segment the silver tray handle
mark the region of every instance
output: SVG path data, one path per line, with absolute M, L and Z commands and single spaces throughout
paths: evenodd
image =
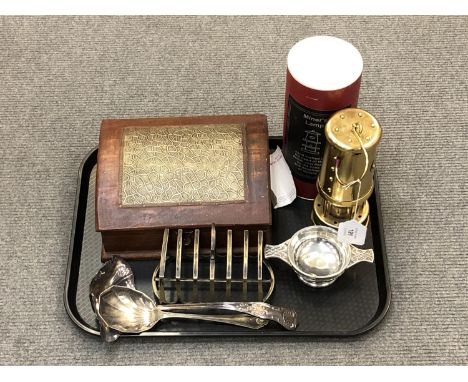
M 286 263 L 290 266 L 291 266 L 291 264 L 288 257 L 288 248 L 289 240 L 286 241 L 278 245 L 267 245 L 266 244 L 264 253 L 265 259 L 276 258 L 280 259 Z
M 374 253 L 373 249 L 360 249 L 352 245 L 350 245 L 351 254 L 350 261 L 347 267 L 348 268 L 360 262 L 366 262 L 373 263 L 374 261 Z

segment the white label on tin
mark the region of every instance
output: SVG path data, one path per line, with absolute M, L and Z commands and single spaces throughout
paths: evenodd
M 338 240 L 345 243 L 352 244 L 360 245 L 364 244 L 366 237 L 367 227 L 354 220 L 350 220 L 339 224 L 338 229 Z

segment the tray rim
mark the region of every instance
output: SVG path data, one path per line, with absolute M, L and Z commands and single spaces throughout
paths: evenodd
M 381 252 L 382 267 L 385 283 L 385 301 L 380 309 L 381 303 L 381 299 L 379 299 L 377 314 L 364 326 L 352 331 L 310 331 L 304 332 L 290 331 L 252 332 L 248 331 L 244 332 L 219 332 L 215 331 L 199 332 L 200 331 L 166 332 L 150 331 L 137 334 L 123 334 L 119 337 L 125 338 L 136 337 L 283 337 L 334 338 L 342 338 L 355 337 L 368 332 L 380 324 L 386 315 L 390 307 L 392 297 L 387 258 L 384 229 L 380 206 L 380 200 L 379 183 L 377 173 L 375 173 L 374 180 L 374 192 L 375 202 L 377 206 L 377 213 Z M 81 248 L 77 259 L 75 255 L 76 251 L 75 245 L 76 235 L 76 229 L 78 222 L 78 215 L 80 202 L 83 195 L 82 189 L 83 181 L 83 174 L 90 158 L 95 154 L 97 158 L 98 147 L 96 146 L 88 152 L 82 160 L 80 164 L 75 195 L 74 211 L 69 245 L 67 266 L 63 297 L 65 309 L 70 319 L 81 329 L 86 332 L 95 336 L 100 336 L 100 332 L 90 327 L 78 317 L 71 305 L 69 297 L 71 292 L 70 284 L 72 273 L 73 262 L 78 260 L 78 273 L 80 268 L 79 263 L 81 259 Z M 269 136 L 269 142 L 276 141 L 280 146 L 282 138 L 281 136 Z M 85 181 L 86 196 L 88 186 Z

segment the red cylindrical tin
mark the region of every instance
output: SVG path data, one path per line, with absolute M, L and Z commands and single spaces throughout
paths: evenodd
M 286 82 L 284 123 L 283 134 L 283 154 L 292 172 L 299 197 L 310 199 L 314 198 L 317 193 L 315 182 L 320 171 L 325 143 L 324 127 L 329 117 L 336 111 L 344 108 L 357 106 L 363 65 L 363 60 L 358 50 L 351 44 L 339 38 L 327 36 L 313 36 L 300 41 L 293 46 L 288 55 L 288 64 Z

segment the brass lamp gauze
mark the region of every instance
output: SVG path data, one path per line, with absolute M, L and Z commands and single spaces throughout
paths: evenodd
M 325 136 L 327 141 L 324 152 L 323 160 L 317 183 L 318 194 L 314 202 L 312 221 L 316 217 L 322 222 L 329 226 L 337 228 L 339 223 L 353 219 L 363 224 L 367 224 L 367 220 L 369 213 L 369 205 L 367 201 L 371 195 L 374 187 L 373 177 L 377 147 L 381 138 L 381 128 L 374 116 L 364 110 L 356 108 L 348 108 L 339 111 L 332 115 L 325 126 Z

